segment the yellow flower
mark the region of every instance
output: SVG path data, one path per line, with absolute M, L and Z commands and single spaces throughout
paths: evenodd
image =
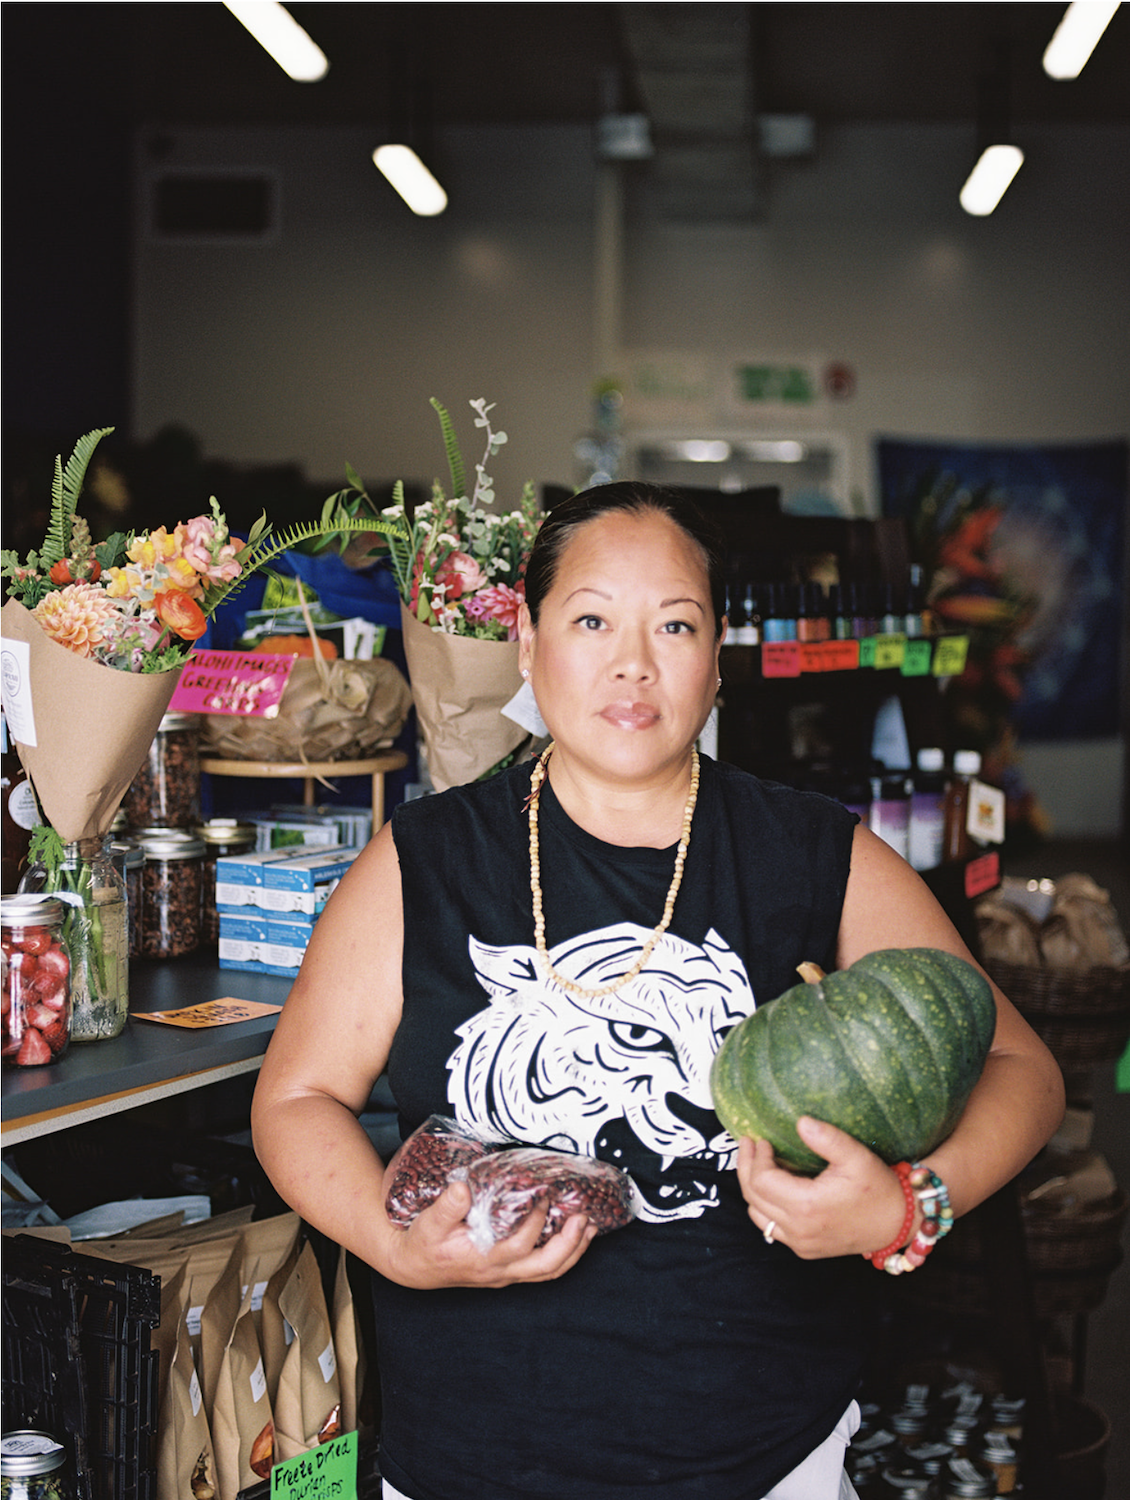
M 118 615 L 117 607 L 102 588 L 82 581 L 47 595 L 31 612 L 46 633 L 58 643 L 82 656 L 90 656 L 103 641 L 103 628 L 109 619 Z
M 109 569 L 109 581 L 106 586 L 105 593 L 114 598 L 127 598 L 140 591 L 142 581 L 140 573 L 135 569 L 114 566 Z

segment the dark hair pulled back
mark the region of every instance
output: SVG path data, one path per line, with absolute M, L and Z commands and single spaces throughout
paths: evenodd
M 726 604 L 726 590 L 722 554 L 722 537 L 714 523 L 689 496 L 678 490 L 638 481 L 624 481 L 599 485 L 568 497 L 553 507 L 541 524 L 528 561 L 525 577 L 525 598 L 533 625 L 537 627 L 541 604 L 553 586 L 563 552 L 579 528 L 603 515 L 619 512 L 641 515 L 652 512 L 666 516 L 695 543 L 703 557 L 709 582 L 716 640 L 721 633 Z

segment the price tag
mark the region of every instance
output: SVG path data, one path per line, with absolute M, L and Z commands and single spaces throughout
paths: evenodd
M 208 650 L 196 653 L 182 669 L 170 703 L 172 709 L 201 713 L 220 713 L 240 716 L 277 717 L 280 704 L 297 657 L 292 655 L 259 654 L 235 651 Z
M 761 664 L 763 678 L 796 677 L 800 675 L 800 643 L 793 641 L 787 642 L 764 642 L 761 648 Z
M 332 1500 L 357 1500 L 357 1432 L 353 1431 L 327 1441 L 292 1459 L 277 1463 L 271 1468 L 270 1485 L 271 1500 Z
M 854 639 L 824 642 L 819 648 L 821 652 L 824 671 L 855 670 L 860 664 L 860 642 Z
M 968 654 L 969 640 L 967 636 L 944 636 L 937 639 L 934 644 L 933 675 L 937 677 L 958 676 L 964 671 Z
M 858 664 L 859 668 L 874 668 L 875 662 L 876 636 L 868 636 L 860 639 Z
M 901 668 L 905 656 L 906 638 L 904 634 L 892 633 L 875 637 L 875 655 L 874 666 L 878 670 Z
M 826 668 L 823 652 L 823 643 L 807 643 L 800 643 L 799 653 L 801 673 L 823 672 Z
M 971 861 L 966 865 L 964 873 L 964 891 L 967 899 L 973 899 L 1000 884 L 1000 859 L 998 851 L 994 850 Z
M 927 676 L 931 673 L 932 654 L 932 643 L 926 638 L 907 639 L 901 670 L 903 675 L 909 677 Z

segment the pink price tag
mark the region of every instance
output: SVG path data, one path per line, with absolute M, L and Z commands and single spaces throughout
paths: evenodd
M 212 713 L 275 718 L 297 656 L 292 655 L 260 654 L 237 651 L 207 650 L 198 653 L 184 666 L 170 702 L 170 709 L 198 713 Z

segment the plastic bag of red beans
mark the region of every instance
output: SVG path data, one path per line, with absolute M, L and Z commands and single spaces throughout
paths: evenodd
M 432 1115 L 405 1143 L 388 1189 L 385 1207 L 392 1221 L 404 1228 L 454 1180 L 467 1180 L 473 1196 L 466 1220 L 473 1242 L 484 1253 L 499 1240 L 513 1234 L 530 1213 L 543 1205 L 547 1211 L 546 1222 L 536 1244 L 544 1244 L 572 1213 L 585 1214 L 601 1234 L 626 1225 L 637 1212 L 638 1194 L 629 1176 L 611 1164 L 586 1156 L 518 1144 L 508 1145 L 487 1141 L 461 1129 L 454 1120 Z

